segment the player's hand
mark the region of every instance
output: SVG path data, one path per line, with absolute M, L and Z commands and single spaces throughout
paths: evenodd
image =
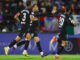
M 71 20 L 71 23 L 75 25 L 76 24 L 75 21 Z

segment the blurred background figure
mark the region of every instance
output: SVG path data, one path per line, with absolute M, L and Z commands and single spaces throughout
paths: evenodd
M 44 1 L 41 1 L 40 8 L 40 12 L 44 14 L 46 13 L 46 7 Z
M 1 1 L 0 4 L 0 33 L 4 27 L 3 20 L 3 6 Z

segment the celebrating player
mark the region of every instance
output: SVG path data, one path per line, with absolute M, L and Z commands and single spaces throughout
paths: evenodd
M 14 46 L 12 45 L 14 45 L 21 40 L 24 34 L 26 34 L 26 39 L 30 40 L 31 38 L 30 39 L 30 34 L 28 32 L 29 28 L 27 27 L 29 27 L 30 17 L 29 18 L 31 11 L 31 1 L 27 1 L 26 6 L 26 8 L 20 12 L 16 14 L 14 18 L 22 25 L 21 30 L 19 34 L 16 38 L 16 39 L 11 42 L 9 46 L 4 48 L 5 52 L 5 55 L 7 55 L 10 48 Z M 26 41 L 27 45 L 29 41 Z M 25 46 L 25 50 L 26 48 L 28 46 Z M 19 20 L 19 18 L 20 18 L 20 19 Z
M 32 12 L 30 16 L 31 20 L 30 24 L 30 28 L 29 32 L 31 36 L 35 41 L 39 51 L 42 57 L 46 56 L 45 52 L 44 54 L 43 52 L 40 45 L 40 40 L 38 36 L 36 28 L 37 28 L 39 23 L 38 24 L 39 20 L 38 22 L 39 18 L 39 14 L 40 16 L 37 4 L 34 4 L 32 7 Z M 26 44 L 25 41 L 22 41 L 17 44 L 15 45 L 14 46 L 15 49 L 17 46 L 22 46 L 20 45 Z M 26 50 L 28 47 L 30 40 L 29 41 L 27 44 L 27 48 L 23 50 L 25 51 L 25 52 L 23 52 L 26 57 L 26 51 Z
M 75 25 L 75 22 L 72 20 L 71 20 L 69 16 L 71 12 L 71 8 L 69 6 L 68 8 L 67 6 L 66 11 L 65 13 L 60 15 L 59 26 L 59 30 L 58 37 L 55 36 L 55 38 L 54 36 L 51 42 L 52 43 L 57 40 L 58 44 L 58 50 L 55 56 L 54 57 L 55 59 L 59 59 L 60 58 L 59 55 L 63 50 L 63 49 L 67 44 L 67 38 L 66 27 L 69 25 Z

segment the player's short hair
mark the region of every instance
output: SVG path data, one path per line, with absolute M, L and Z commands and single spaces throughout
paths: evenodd
M 67 6 L 66 8 L 66 12 L 71 11 L 71 7 Z
M 31 5 L 31 1 L 27 1 L 26 4 L 26 6 L 30 6 Z
M 38 6 L 37 4 L 33 4 L 32 8 L 37 5 Z

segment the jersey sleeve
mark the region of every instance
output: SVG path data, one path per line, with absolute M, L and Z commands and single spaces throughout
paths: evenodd
M 68 25 L 72 25 L 73 27 L 73 24 L 72 24 L 69 16 L 67 19 L 66 17 L 66 21 Z
M 32 12 L 31 15 L 33 15 L 35 17 L 39 17 L 40 16 L 39 12 Z
M 20 12 L 19 12 L 15 15 L 20 16 Z

